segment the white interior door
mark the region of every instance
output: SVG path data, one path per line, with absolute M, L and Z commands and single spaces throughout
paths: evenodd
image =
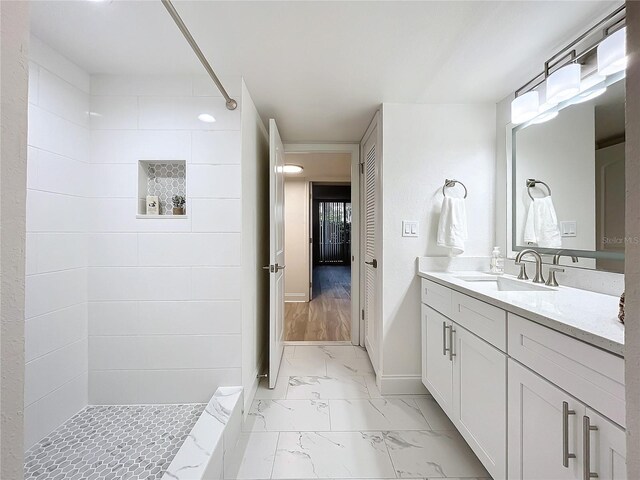
M 378 300 L 378 286 L 377 233 L 378 203 L 377 198 L 378 169 L 377 153 L 377 121 L 374 119 L 374 125 L 367 133 L 364 138 L 362 151 L 364 164 L 363 169 L 364 179 L 363 183 L 364 217 L 363 261 L 364 293 L 364 342 L 375 370 L 378 371 L 378 334 L 376 321 Z
M 269 388 L 275 388 L 284 349 L 284 274 L 283 269 L 285 268 L 284 247 L 284 148 L 274 119 L 270 119 L 269 124 L 270 152 L 270 185 L 269 189 L 270 203 L 270 264 L 267 268 L 270 276 L 270 306 L 269 349 Z

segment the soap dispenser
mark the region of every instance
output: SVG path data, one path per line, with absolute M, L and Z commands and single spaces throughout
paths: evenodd
M 504 259 L 500 251 L 500 246 L 495 246 L 492 253 L 491 257 L 490 266 L 490 273 L 500 275 L 504 274 Z

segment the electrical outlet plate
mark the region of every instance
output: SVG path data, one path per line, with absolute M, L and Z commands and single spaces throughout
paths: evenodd
M 402 237 L 419 237 L 419 222 L 415 221 L 402 221 Z

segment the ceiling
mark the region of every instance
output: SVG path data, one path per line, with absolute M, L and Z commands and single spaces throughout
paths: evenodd
M 334 179 L 337 181 L 350 181 L 351 173 L 351 153 L 287 153 L 285 156 L 285 163 L 302 166 L 304 170 L 299 174 L 288 174 L 285 179 L 295 179 L 304 178 L 307 180 L 314 180 L 330 181 Z
M 215 70 L 223 76 L 243 75 L 262 119 L 275 118 L 285 142 L 359 142 L 378 105 L 383 102 L 429 103 L 498 102 L 542 69 L 543 61 L 593 22 L 621 3 L 598 1 L 476 1 L 306 2 L 253 2 L 177 1 L 173 2 Z M 91 73 L 131 73 L 148 74 L 203 73 L 201 67 L 159 0 L 145 1 L 98 1 L 31 1 L 32 27 L 34 34 Z

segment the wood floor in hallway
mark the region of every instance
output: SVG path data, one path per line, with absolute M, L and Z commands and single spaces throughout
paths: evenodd
M 315 266 L 313 273 L 313 299 L 309 302 L 289 302 L 285 304 L 285 341 L 349 341 L 351 337 L 351 282 L 349 266 Z

